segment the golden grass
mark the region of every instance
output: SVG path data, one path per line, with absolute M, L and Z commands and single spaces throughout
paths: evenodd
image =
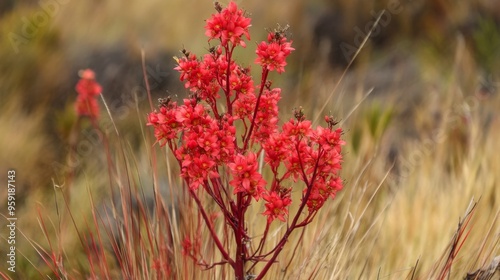
M 472 199 L 478 202 L 470 227 L 471 231 L 451 270 L 452 280 L 482 266 L 499 253 L 498 236 L 500 228 L 498 217 L 500 194 L 496 189 L 500 159 L 493 154 L 498 147 L 499 132 L 493 128 L 499 124 L 494 122 L 489 130 L 471 129 L 472 148 L 464 151 L 463 159 L 450 169 L 450 146 L 458 139 L 449 137 L 431 146 L 425 141 L 406 144 L 407 150 L 400 155 L 408 170 L 403 178 L 391 169 L 386 157 L 380 153 L 384 141 L 373 138 L 365 127 L 362 133 L 363 142 L 357 153 L 346 147 L 343 176 L 346 180 L 345 189 L 334 202 L 329 204 L 303 234 L 303 244 L 293 251 L 301 233 L 296 231 L 289 240 L 288 247 L 269 273 L 271 279 L 346 279 L 350 278 L 371 279 L 409 279 L 418 260 L 416 279 L 426 279 L 443 254 L 468 206 Z M 36 192 L 29 196 L 22 211 L 18 211 L 21 232 L 47 249 L 48 243 L 40 237 L 38 225 L 34 221 L 38 208 L 42 203 L 40 214 L 48 225 L 48 234 L 57 251 L 61 250 L 66 270 L 73 276 L 89 273 L 86 257 L 72 224 L 65 213 L 64 233 L 58 232 L 59 215 L 55 214 L 54 193 Z M 72 188 L 72 199 L 70 207 L 80 234 L 95 231 L 90 204 L 110 203 L 106 185 L 105 158 L 93 165 L 84 165 Z M 112 175 L 113 187 L 125 194 L 141 194 L 135 188 L 152 193 L 152 173 L 148 151 L 152 140 L 147 140 L 136 156 L 133 149 L 128 149 L 126 141 L 113 145 L 116 174 Z M 202 272 L 192 262 L 183 263 L 179 246 L 182 234 L 198 227 L 196 207 L 182 196 L 176 198 L 181 215 L 171 219 L 178 222 L 171 231 L 174 237 L 172 245 L 177 277 L 200 277 L 214 279 L 231 278 L 223 268 Z M 165 194 L 163 203 L 170 204 L 169 185 L 176 192 L 181 191 L 174 167 L 168 176 L 164 152 L 160 152 L 156 173 L 158 186 Z M 24 264 L 26 271 L 45 271 L 32 248 L 26 241 L 21 241 L 21 250 L 34 264 Z M 120 274 L 109 247 L 106 254 L 111 275 Z M 203 250 L 208 260 L 220 259 L 206 239 Z M 155 239 L 166 233 L 155 231 L 155 219 L 147 221 Z M 148 263 L 157 252 L 143 252 L 142 259 Z M 58 194 L 57 209 L 62 213 L 66 207 Z M 349 144 L 353 136 L 346 121 L 346 140 Z M 471 127 L 479 126 L 477 111 L 472 120 Z M 256 208 L 250 215 L 258 216 L 263 208 Z M 145 139 L 151 139 L 150 131 L 145 128 Z M 261 229 L 257 226 L 250 229 L 257 234 Z M 146 243 L 146 234 L 137 236 Z M 88 196 L 90 191 L 95 194 L 93 200 Z M 138 274 L 134 277 L 145 278 L 146 274 Z M 369 121 L 361 116 L 359 122 Z M 355 114 L 363 115 L 359 109 Z
M 381 95 L 363 97 L 372 90 L 362 79 L 369 76 L 369 66 L 355 70 L 349 78 L 353 83 L 342 82 L 337 90 L 332 93 L 339 75 L 327 71 L 323 65 L 303 73 L 284 101 L 282 119 L 289 119 L 292 106 L 303 105 L 310 117 L 315 117 L 326 99 L 333 93 L 332 102 L 326 107 L 342 120 L 346 143 L 343 174 L 346 187 L 333 202 L 329 203 L 304 232 L 294 232 L 278 261 L 272 268 L 267 279 L 438 279 L 457 228 L 472 201 L 478 203 L 465 230 L 468 235 L 451 268 L 450 279 L 461 279 L 467 273 L 488 264 L 494 256 L 499 255 L 500 159 L 497 155 L 500 148 L 500 124 L 496 110 L 500 104 L 497 96 L 484 100 L 476 98 L 472 92 L 479 70 L 461 44 L 457 43 L 455 54 L 437 66 L 435 57 L 430 58 L 426 49 L 418 53 L 417 84 L 406 85 L 404 80 L 391 80 L 389 89 Z M 136 147 L 124 136 L 109 130 L 110 151 L 99 145 L 83 159 L 71 184 L 71 200 L 67 206 L 58 186 L 69 188 L 64 178 L 39 167 L 41 162 L 50 164 L 53 160 L 45 148 L 50 146 L 41 122 L 44 111 L 22 113 L 18 101 L 10 100 L 0 114 L 1 131 L 17 132 L 0 139 L 0 155 L 2 171 L 12 168 L 18 169 L 25 199 L 17 212 L 19 221 L 18 248 L 18 274 L 5 274 L 14 279 L 43 278 L 56 275 L 34 249 L 42 249 L 61 257 L 59 272 L 67 274 L 62 278 L 75 279 L 99 276 L 103 278 L 132 277 L 136 279 L 166 278 L 165 272 L 152 270 L 155 260 L 171 268 L 176 279 L 232 279 L 229 268 L 220 266 L 205 272 L 182 256 L 180 245 L 185 235 L 200 228 L 196 206 L 183 190 L 171 155 L 153 146 L 152 132 L 144 126 L 145 111 L 137 109 L 137 115 L 127 119 L 138 123 L 131 132 L 118 129 L 121 134 L 130 133 L 141 136 L 142 142 Z M 54 22 L 61 27 L 62 37 L 73 49 L 81 42 L 98 45 L 123 40 L 123 33 L 131 34 L 125 40 L 131 44 L 146 44 L 146 48 L 179 48 L 181 44 L 196 52 L 205 51 L 205 45 L 192 43 L 204 41 L 201 19 L 210 15 L 211 9 L 197 9 L 197 1 L 147 1 L 125 5 L 115 0 L 101 4 L 100 8 L 110 11 L 120 9 L 122 20 L 110 22 L 107 13 L 80 2 L 62 7 Z M 297 14 L 303 3 L 295 0 L 289 9 L 277 9 L 284 1 L 269 3 L 269 9 L 280 11 L 270 16 L 261 1 L 243 3 L 254 15 L 254 31 Z M 220 261 L 220 254 L 215 252 L 207 233 L 203 230 L 202 255 L 209 261 Z M 142 199 L 143 194 L 157 201 L 153 215 L 141 203 L 131 211 L 128 207 L 132 197 Z M 258 204 L 247 214 L 255 219 L 249 221 L 249 229 L 257 238 L 262 230 L 257 222 L 263 207 Z M 409 86 L 432 94 L 407 99 L 423 99 L 410 105 L 403 102 Z M 86 23 L 80 30 L 65 24 L 69 19 Z M 152 34 L 165 34 L 154 41 L 142 41 Z M 105 153 L 110 153 L 113 163 L 108 172 Z M 146 17 L 159 20 L 155 25 L 141 22 Z M 397 152 L 395 160 L 387 155 L 393 147 Z M 274 233 L 278 236 L 284 231 L 276 224 Z M 119 251 L 113 237 L 123 243 Z M 40 176 L 48 180 L 39 186 Z M 90 238 L 100 246 L 92 248 Z M 7 237 L 2 229 L 0 238 Z M 403 117 L 410 110 L 410 118 Z

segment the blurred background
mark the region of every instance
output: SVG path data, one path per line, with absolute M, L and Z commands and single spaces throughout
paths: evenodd
M 378 234 L 369 265 L 359 269 L 371 277 L 379 267 L 387 274 L 412 264 L 428 250 L 431 257 L 421 265 L 428 269 L 436 258 L 435 251 L 444 250 L 470 200 L 481 197 L 479 227 L 492 228 L 498 241 L 499 228 L 495 214 L 499 209 L 500 150 L 499 91 L 500 83 L 500 3 L 496 0 L 453 1 L 449 0 L 260 0 L 250 1 L 238 0 L 238 4 L 252 17 L 251 41 L 235 55 L 245 65 L 252 65 L 255 45 L 278 24 L 289 25 L 295 51 L 284 74 L 271 76 L 275 85 L 284 89 L 280 104 L 282 120 L 290 118 L 294 107 L 302 106 L 309 118 L 315 119 L 330 112 L 341 121 L 347 143 L 344 167 L 345 187 L 375 194 L 375 186 L 383 184 L 384 193 L 378 193 L 372 217 L 384 212 L 384 224 L 376 224 L 387 230 L 387 234 Z M 5 175 L 10 168 L 17 171 L 17 199 L 21 215 L 29 216 L 40 201 L 52 201 L 54 183 L 63 184 L 72 128 L 77 118 L 72 107 L 77 95 L 74 89 L 80 69 L 92 68 L 121 135 L 138 159 L 138 171 L 147 170 L 147 159 L 141 158 L 141 152 L 145 149 L 141 134 L 149 109 L 141 63 L 141 50 L 145 51 L 147 76 L 154 99 L 168 95 L 183 97 L 187 93 L 178 79 L 173 56 L 180 56 L 183 48 L 198 54 L 207 52 L 209 45 L 204 34 L 204 22 L 214 11 L 212 1 L 145 0 L 141 1 L 1 0 L 0 8 L 0 172 Z M 100 178 L 107 162 L 99 145 L 93 145 L 76 167 L 76 178 L 82 178 L 97 188 L 106 184 L 106 178 Z M 354 61 L 347 67 L 380 15 L 380 20 Z M 28 233 L 38 231 L 36 223 L 31 230 L 32 217 L 26 219 L 24 230 Z M 480 245 L 489 231 L 481 229 L 476 239 Z M 497 243 L 482 260 L 499 253 Z M 104 121 L 101 125 L 104 132 L 111 133 L 111 126 Z M 462 270 L 477 268 L 479 264 L 474 262 Z M 0 200 L 5 201 L 6 193 L 1 191 Z M 372 218 L 365 228 L 372 230 Z M 107 115 L 101 101 L 102 116 Z M 386 210 L 389 201 L 394 209 Z M 86 136 L 92 142 L 91 133 Z

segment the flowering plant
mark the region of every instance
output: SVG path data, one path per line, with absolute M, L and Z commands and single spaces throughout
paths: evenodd
M 271 71 L 283 73 L 287 64 L 286 59 L 294 49 L 286 35 L 286 29 L 280 28 L 269 33 L 266 40 L 257 45 L 255 63 L 262 68 L 259 84 L 255 85 L 248 68 L 242 67 L 233 60 L 234 50 L 238 47 L 246 47 L 245 39 L 250 40 L 249 30 L 251 19 L 231 1 L 225 9 L 216 2 L 215 7 L 217 11 L 206 23 L 205 29 L 210 41 L 217 41 L 219 45 L 213 46 L 201 59 L 184 49 L 182 58 L 176 58 L 180 79 L 192 94 L 180 104 L 170 98 L 160 99 L 159 110 L 148 114 L 148 125 L 153 126 L 156 139 L 160 146 L 167 146 L 174 154 L 181 169 L 181 175 L 191 196 L 194 200 L 215 244 L 224 259 L 215 265 L 229 264 L 234 271 L 236 279 L 262 279 L 276 259 L 293 231 L 310 223 L 328 198 L 333 199 L 338 191 L 342 189 L 342 181 L 339 176 L 342 160 L 341 147 L 344 143 L 341 139 L 342 131 L 331 116 L 324 117 L 328 126 L 313 128 L 311 121 L 307 121 L 301 108 L 296 110 L 293 118 L 279 126 L 278 105 L 282 89 L 273 87 L 268 77 Z M 246 213 L 250 205 L 263 199 L 265 227 L 257 246 L 252 246 L 253 237 L 248 234 Z M 223 233 L 234 238 L 235 250 L 231 252 L 227 236 L 218 237 L 214 224 L 214 219 L 200 199 L 201 192 L 205 192 L 215 203 L 219 209 L 226 228 Z M 275 220 L 286 224 L 286 231 L 270 251 L 264 251 L 270 227 Z M 191 240 L 185 239 L 184 252 L 200 263 L 205 263 L 193 252 Z M 265 179 L 259 161 L 261 157 L 266 162 L 272 175 Z M 264 263 L 260 272 L 252 273 L 257 263 Z M 301 191 L 300 199 L 292 199 L 292 192 Z M 295 202 L 299 208 L 291 212 L 291 205 Z
M 91 69 L 87 69 L 80 72 L 81 79 L 80 79 L 75 88 L 78 94 L 77 99 L 75 103 L 75 109 L 78 116 L 86 116 L 93 120 L 97 119 L 99 116 L 99 106 L 96 97 L 101 93 L 102 89 L 100 85 L 95 81 L 95 74 Z

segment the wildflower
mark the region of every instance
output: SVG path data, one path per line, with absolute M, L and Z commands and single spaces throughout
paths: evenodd
M 240 67 L 237 67 L 231 74 L 229 80 L 231 90 L 235 92 L 237 94 L 235 95 L 241 94 L 245 95 L 254 92 L 254 87 L 252 78 L 249 75 L 250 69 L 244 69 Z M 229 92 L 230 96 L 232 95 L 232 92 Z
M 234 157 L 235 153 L 235 139 L 236 129 L 233 124 L 233 119 L 231 116 L 225 115 L 221 120 L 217 127 L 212 129 L 212 133 L 216 135 L 217 137 L 218 150 L 219 152 L 217 157 L 218 163 L 228 163 L 232 161 Z
M 200 86 L 201 82 L 198 79 L 203 76 L 200 67 L 199 68 L 200 63 L 194 54 L 192 56 L 191 53 L 188 57 L 184 57 L 178 60 L 178 66 L 173 69 L 181 73 L 180 78 L 181 81 L 186 81 L 185 86 L 187 88 L 193 88 L 193 91 L 197 89 L 197 86 Z
M 266 211 L 262 214 L 268 216 L 268 221 L 267 219 L 268 224 L 272 222 L 276 218 L 284 222 L 287 220 L 285 218 L 288 214 L 288 207 L 291 203 L 291 200 L 289 196 L 281 197 L 275 192 L 271 192 L 270 194 L 263 194 L 262 197 L 266 201 L 265 205 Z
M 75 109 L 77 113 L 78 116 L 86 116 L 91 118 L 92 119 L 97 119 L 99 116 L 99 106 L 97 100 L 94 98 L 82 97 L 84 96 L 80 95 L 77 98 L 75 105 Z
M 224 46 L 231 42 L 233 46 L 240 45 L 243 47 L 247 46 L 241 38 L 244 35 L 250 41 L 249 29 L 251 20 L 243 15 L 243 11 L 238 9 L 237 4 L 231 1 L 227 7 L 207 20 L 205 28 L 206 30 L 205 34 L 209 37 L 209 40 L 214 39 L 220 39 L 223 46 Z
M 153 126 L 155 130 L 154 134 L 157 140 L 160 144 L 160 146 L 164 146 L 168 140 L 175 139 L 178 133 L 181 129 L 181 124 L 176 120 L 176 116 L 177 102 L 172 102 L 167 105 L 160 107 L 160 112 L 153 112 L 148 115 L 148 120 L 147 125 Z
M 292 151 L 290 156 L 289 156 L 285 162 L 286 170 L 287 170 L 283 178 L 287 178 L 292 177 L 294 182 L 297 182 L 299 178 L 302 178 L 303 174 L 302 170 L 303 172 L 304 165 L 303 167 L 303 162 L 301 166 L 301 161 L 299 157 L 299 152 L 298 154 L 296 150 L 290 150 Z M 299 146 L 303 147 L 303 143 Z
M 224 228 L 224 240 L 218 238 L 214 225 L 228 226 L 234 231 L 237 248 L 252 246 L 247 229 L 247 210 L 253 200 L 263 199 L 265 209 L 262 214 L 267 217 L 267 224 L 263 239 L 265 243 L 268 225 L 276 219 L 287 223 L 287 232 L 278 244 L 284 244 L 290 232 L 308 223 L 327 200 L 335 197 L 342 188 L 342 181 L 339 176 L 342 162 L 341 147 L 344 143 L 341 129 L 334 129 L 336 123 L 332 115 L 325 118 L 328 128 L 313 128 L 311 121 L 306 120 L 302 107 L 294 111 L 294 118 L 279 126 L 278 102 L 281 98 L 281 88 L 272 88 L 268 75 L 270 71 L 284 72 L 287 58 L 293 50 L 292 43 L 285 35 L 287 27 L 269 33 L 266 41 L 257 45 L 255 63 L 261 66 L 260 85 L 255 85 L 249 68 L 237 64 L 232 51 L 239 46 L 245 47 L 245 38 L 249 40 L 250 19 L 231 1 L 225 9 L 215 2 L 217 12 L 206 21 L 205 32 L 210 41 L 216 39 L 220 45 L 210 47 L 208 53 L 199 57 L 183 49 L 183 58 L 176 58 L 177 65 L 175 69 L 180 73 L 180 79 L 191 94 L 181 105 L 166 99 L 158 110 L 148 114 L 148 125 L 153 126 L 156 139 L 160 146 L 168 145 L 178 162 L 180 169 L 180 175 L 189 188 L 191 196 L 195 198 L 199 209 L 223 258 L 232 264 L 237 279 L 244 279 L 245 262 L 252 261 L 256 262 L 269 261 L 259 278 L 265 274 L 270 264 L 274 263 L 283 246 L 279 245 L 267 253 L 263 252 L 264 244 L 260 244 L 255 254 L 249 256 L 249 250 L 244 249 L 231 260 L 227 239 L 228 227 Z M 289 208 L 292 203 L 291 191 L 302 192 L 302 199 L 296 198 L 299 209 L 308 208 L 309 212 L 303 211 L 297 212 L 293 219 L 288 220 Z M 182 252 L 192 257 L 199 254 L 193 250 L 202 246 L 196 240 L 184 239 Z M 199 198 L 202 191 L 214 200 L 219 216 L 211 215 L 212 207 L 206 208 Z M 269 186 L 263 177 L 258 161 L 260 155 L 271 170 Z
M 256 104 L 257 98 L 253 93 L 249 93 L 247 94 L 241 95 L 234 101 L 233 106 L 233 110 L 235 117 L 239 118 L 240 119 L 249 119 L 252 117 Z
M 290 157 L 290 150 L 294 148 L 289 145 L 291 145 L 291 141 L 289 137 L 282 133 L 274 133 L 265 141 L 263 143 L 263 148 L 265 152 L 265 160 L 275 171 L 282 161 L 283 162 Z
M 78 94 L 77 99 L 75 103 L 75 109 L 78 116 L 86 116 L 92 119 L 97 119 L 99 115 L 99 108 L 96 96 L 100 94 L 102 90 L 101 86 L 95 81 L 95 74 L 91 69 L 87 69 L 80 72 L 81 78 L 75 88 Z
M 176 121 L 183 124 L 185 126 L 195 126 L 199 124 L 203 121 L 203 118 L 206 114 L 204 107 L 193 99 L 184 99 L 184 105 L 180 106 L 176 111 Z
M 278 31 L 276 32 L 272 32 L 268 34 L 268 42 L 261 42 L 257 47 L 256 53 L 258 57 L 256 58 L 255 63 L 261 65 L 265 69 L 272 71 L 276 70 L 278 73 L 282 73 L 285 71 L 284 69 L 287 64 L 286 61 L 287 56 L 295 49 L 291 47 L 292 42 L 287 40 L 286 36 L 284 36 L 283 32 Z
M 283 127 L 283 132 L 291 137 L 308 137 L 312 135 L 311 122 L 312 121 L 297 121 L 293 119 L 290 119 L 290 121 L 284 124 Z
M 217 142 L 218 140 L 218 136 L 208 132 L 203 132 L 198 136 L 197 141 L 197 142 L 202 149 L 206 152 L 210 152 L 217 151 L 217 150 L 219 146 Z
M 326 200 L 326 198 L 320 194 L 319 189 L 313 189 L 310 194 L 309 198 L 306 203 L 309 212 L 314 212 L 319 210 L 323 205 Z M 303 191 L 306 192 L 306 190 Z
M 228 183 L 235 188 L 233 193 L 242 193 L 251 195 L 258 201 L 264 191 L 264 187 L 266 183 L 261 174 L 257 170 L 258 167 L 257 162 L 257 158 L 255 154 L 251 152 L 246 156 L 239 154 L 234 157 L 234 162 L 228 164 L 228 168 L 229 167 L 233 176 L 233 180 Z
M 340 177 L 336 176 L 327 181 L 327 184 L 328 192 L 331 198 L 333 199 L 336 197 L 336 193 L 341 190 L 343 189 L 342 179 Z
M 316 130 L 316 135 L 318 143 L 319 143 L 324 150 L 328 151 L 332 149 L 334 149 L 338 152 L 340 153 L 341 147 L 341 146 L 345 144 L 345 141 L 341 140 L 342 130 L 343 129 L 337 128 L 337 129 L 318 127 Z
M 203 184 L 205 180 L 219 177 L 218 173 L 215 171 L 215 167 L 216 163 L 207 155 L 204 154 L 198 157 L 192 157 L 186 154 L 182 161 L 181 166 L 182 166 L 181 177 L 185 178 L 188 182 L 191 189 L 196 190 L 199 186 Z
M 277 104 L 281 97 L 281 89 L 275 88 L 271 90 L 265 89 L 260 99 L 259 108 L 257 108 L 257 113 L 255 119 L 255 123 L 256 129 L 252 136 L 256 140 L 260 143 L 264 141 L 270 137 L 277 130 L 278 116 L 278 106 Z

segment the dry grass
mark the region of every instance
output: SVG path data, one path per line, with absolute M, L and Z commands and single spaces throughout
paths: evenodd
M 494 94 L 485 98 L 475 95 L 476 77 L 481 71 L 459 37 L 452 45 L 452 55 L 436 60 L 429 50 L 420 50 L 404 62 L 402 68 L 383 67 L 374 62 L 349 73 L 333 93 L 340 74 L 328 71 L 321 54 L 314 58 L 315 68 L 300 72 L 300 58 L 296 72 L 299 78 L 288 86 L 289 96 L 282 101 L 283 120 L 289 118 L 292 107 L 301 105 L 316 118 L 325 100 L 334 95 L 325 112 L 331 110 L 342 122 L 347 144 L 344 159 L 345 188 L 333 202 L 329 203 L 305 231 L 292 234 L 286 248 L 269 273 L 268 279 L 461 279 L 469 272 L 488 265 L 500 252 L 500 193 L 497 186 L 500 181 L 500 144 L 499 97 Z M 1 131 L 9 131 L 0 139 L 1 171 L 16 167 L 21 181 L 18 215 L 18 274 L 7 274 L 2 266 L 0 275 L 7 279 L 61 278 L 74 279 L 88 278 L 113 279 L 120 277 L 138 279 L 232 279 L 229 268 L 219 267 L 204 271 L 182 254 L 181 246 L 184 236 L 195 230 L 203 231 L 200 253 L 209 263 L 221 260 L 201 224 L 195 205 L 187 196 L 178 177 L 178 170 L 169 154 L 153 145 L 152 132 L 144 126 L 146 110 L 135 108 L 132 114 L 118 124 L 105 132 L 110 145 L 108 150 L 99 141 L 75 169 L 75 178 L 65 183 L 65 176 L 40 167 L 55 160 L 48 149 L 50 138 L 43 130 L 42 117 L 47 111 L 23 112 L 20 103 L 10 98 L 0 114 Z M 205 45 L 191 42 L 204 42 L 202 20 L 212 12 L 207 9 L 197 9 L 197 1 L 172 1 L 168 3 L 151 0 L 124 6 L 120 1 L 107 1 L 100 12 L 85 3 L 72 3 L 62 7 L 61 13 L 54 19 L 69 52 L 78 53 L 78 44 L 93 45 L 110 44 L 123 40 L 132 45 L 144 44 L 146 49 L 177 48 L 183 44 L 196 52 L 205 51 Z M 284 1 L 274 2 L 265 7 L 260 1 L 245 4 L 254 16 L 254 40 L 260 37 L 259 30 L 293 16 L 295 21 L 308 20 L 297 16 L 304 2 L 294 1 L 289 9 L 277 9 Z M 106 12 L 120 9 L 121 20 L 110 22 Z M 67 23 L 70 19 L 86 23 L 80 30 Z M 249 229 L 256 236 L 263 230 L 250 221 Z M 383 82 L 369 83 L 374 73 L 382 74 Z M 258 205 L 247 214 L 257 216 L 262 212 L 262 205 Z M 71 188 L 70 202 L 61 193 Z M 286 72 L 275 84 L 288 81 Z M 0 230 L 0 238 L 4 241 L 7 232 Z M 145 16 L 157 24 L 143 23 Z M 381 57 L 379 61 L 392 60 L 390 55 Z M 152 34 L 165 34 L 151 41 Z M 105 123 L 109 124 L 110 115 L 104 115 Z M 266 9 L 279 11 L 271 16 Z M 39 177 L 48 179 L 40 184 Z

